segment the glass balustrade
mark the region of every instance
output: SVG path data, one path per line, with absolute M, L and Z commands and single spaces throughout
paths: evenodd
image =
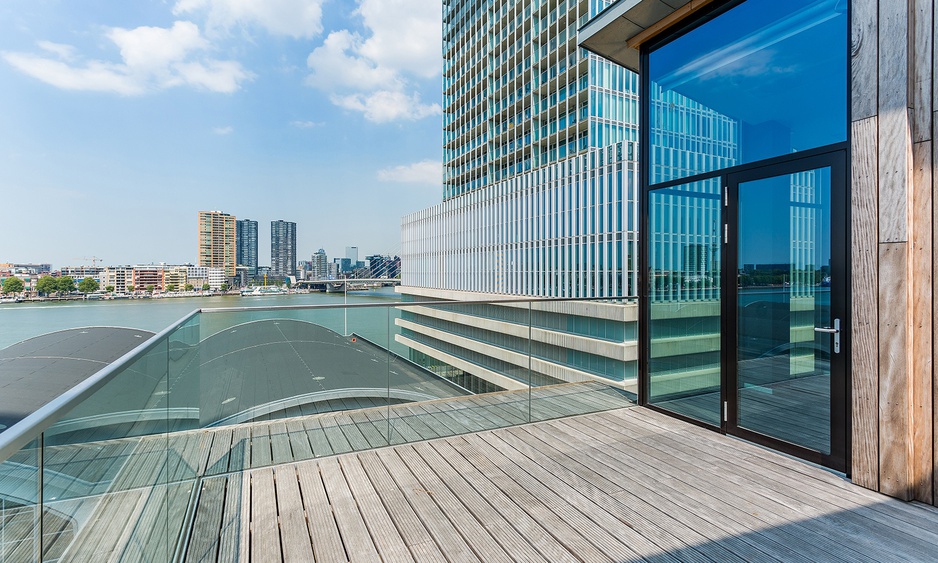
M 185 558 L 195 523 L 186 520 L 202 496 L 228 495 L 239 503 L 240 474 L 250 469 L 626 406 L 635 399 L 637 305 L 629 300 L 512 300 L 495 302 L 425 301 L 374 305 L 208 309 L 190 315 L 148 341 L 37 412 L 26 427 L 16 424 L 0 435 L 0 561 L 106 560 L 163 561 Z M 223 533 L 237 533 L 238 522 L 215 523 Z

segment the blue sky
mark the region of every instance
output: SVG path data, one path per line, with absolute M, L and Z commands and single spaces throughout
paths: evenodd
M 110 0 L 4 0 L 0 5 L 0 222 L 0 262 L 51 262 L 56 266 L 85 264 L 84 257 L 98 256 L 107 264 L 195 262 L 197 211 L 218 210 L 259 221 L 259 259 L 269 265 L 269 222 L 277 218 L 297 222 L 299 260 L 321 247 L 331 256 L 343 255 L 345 246 L 358 246 L 361 254 L 398 253 L 400 217 L 441 201 L 440 51 L 441 7 L 431 0 L 143 0 L 122 3 Z

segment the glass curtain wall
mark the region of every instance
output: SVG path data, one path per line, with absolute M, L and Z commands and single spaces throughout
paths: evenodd
M 721 401 L 721 379 L 727 374 L 721 360 L 724 348 L 735 349 L 737 336 L 724 334 L 723 314 L 734 314 L 734 304 L 725 304 L 727 284 L 737 284 L 737 256 L 720 257 L 737 222 L 735 192 L 727 194 L 728 174 L 827 150 L 842 150 L 847 137 L 847 0 L 751 0 L 726 3 L 690 30 L 646 48 L 644 55 L 644 145 L 643 164 L 646 208 L 647 328 L 647 402 L 716 426 L 727 416 Z M 797 270 L 794 254 L 779 267 Z M 732 352 L 725 361 L 737 361 Z

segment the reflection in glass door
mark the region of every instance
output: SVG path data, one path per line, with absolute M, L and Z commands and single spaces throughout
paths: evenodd
M 832 389 L 837 389 L 843 376 L 840 370 L 840 298 L 832 305 L 832 295 L 842 295 L 846 288 L 838 258 L 832 255 L 832 167 L 823 167 L 767 177 L 750 174 L 730 181 L 736 192 L 737 210 L 735 314 L 736 349 L 735 380 L 731 379 L 734 420 L 729 431 L 750 432 L 830 457 L 832 453 L 832 431 L 839 437 L 843 426 L 839 407 L 832 410 Z M 835 199 L 842 192 L 834 189 Z M 838 370 L 832 381 L 832 369 Z M 834 249 L 843 242 L 837 239 Z

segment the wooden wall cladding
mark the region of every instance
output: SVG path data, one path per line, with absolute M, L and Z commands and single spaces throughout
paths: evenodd
M 938 276 L 938 233 L 934 227 L 938 218 L 938 149 L 934 140 L 938 134 L 938 90 L 933 79 L 938 67 L 935 56 L 935 0 L 852 0 L 851 5 L 852 124 L 851 129 L 852 358 L 852 478 L 856 483 L 902 498 L 938 504 L 938 411 L 935 407 L 938 385 L 934 367 L 938 358 L 936 283 Z
M 851 339 L 852 353 L 852 474 L 854 482 L 871 489 L 879 489 L 879 460 L 878 415 L 879 403 L 878 294 L 878 252 L 877 181 L 878 175 L 877 118 L 873 116 L 853 122 L 851 140 L 852 165 L 851 222 L 852 258 L 851 262 L 852 282 Z

